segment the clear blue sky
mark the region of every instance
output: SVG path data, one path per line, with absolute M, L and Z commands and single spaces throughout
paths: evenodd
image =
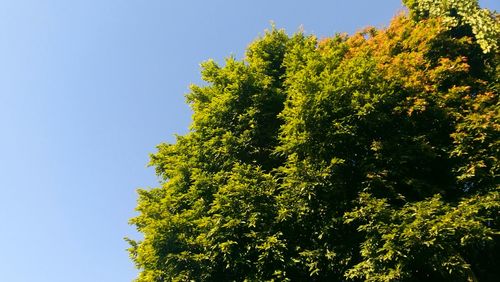
M 384 26 L 402 7 L 399 0 L 363 0 L 287 1 L 283 0 L 235 1 L 99 0 L 0 0 L 0 277 L 0 281 L 25 282 L 131 281 L 137 273 L 127 254 L 123 236 L 140 237 L 126 221 L 135 214 L 136 188 L 155 186 L 157 182 L 152 169 L 146 167 L 148 156 L 159 142 L 171 142 L 175 133 L 186 133 L 190 120 L 190 110 L 183 101 L 189 83 L 199 83 L 199 63 L 209 58 L 219 61 L 231 54 L 241 57 L 246 45 L 270 26 L 270 21 L 292 33 L 302 25 L 305 31 L 323 37 L 339 32 L 352 32 L 367 25 Z M 485 6 L 499 10 L 498 0 L 481 1 Z

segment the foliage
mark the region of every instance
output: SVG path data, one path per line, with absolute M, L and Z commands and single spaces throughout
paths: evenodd
M 498 20 L 496 20 L 496 14 L 492 13 L 486 9 L 480 9 L 477 0 L 404 0 L 403 2 L 411 9 L 412 15 L 418 20 L 429 17 L 440 17 L 451 27 L 455 27 L 461 24 L 469 25 L 473 32 L 478 43 L 486 54 L 487 53 L 499 47 L 500 33 L 500 26 Z
M 368 28 L 351 36 L 341 34 L 322 40 L 300 33 L 290 36 L 275 27 L 249 46 L 243 61 L 228 58 L 223 67 L 211 60 L 203 64 L 202 77 L 208 84 L 204 86 L 193 85 L 187 99 L 194 111 L 191 132 L 178 138 L 176 144 L 160 144 L 150 163 L 162 179 L 161 187 L 139 191 L 138 216 L 130 220 L 145 237 L 140 241 L 129 240 L 131 257 L 141 270 L 138 281 L 494 281 L 500 274 L 495 262 L 500 260 L 499 216 L 500 204 L 498 183 L 500 139 L 498 88 L 499 51 L 495 44 L 487 50 L 469 21 L 461 20 L 450 26 L 446 17 L 434 13 L 431 17 L 416 18 L 399 14 L 386 29 Z M 408 2 L 412 15 L 421 11 L 414 7 L 429 1 Z M 451 1 L 464 4 L 471 1 Z

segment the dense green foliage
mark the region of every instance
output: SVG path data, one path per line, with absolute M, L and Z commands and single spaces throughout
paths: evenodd
M 163 180 L 159 188 L 139 191 L 138 216 L 130 220 L 145 237 L 140 241 L 129 240 L 131 256 L 141 271 L 137 281 L 484 281 L 494 281 L 500 274 L 497 264 L 500 260 L 499 215 L 500 205 L 499 182 L 500 125 L 498 37 L 480 37 L 481 31 L 492 29 L 498 34 L 498 21 L 489 12 L 481 14 L 494 26 L 478 29 L 470 20 L 459 20 L 452 24 L 438 13 L 425 14 L 423 3 L 434 9 L 436 1 L 408 1 L 411 17 L 398 15 L 385 30 L 369 28 L 351 36 L 339 35 L 323 40 L 299 33 L 289 37 L 282 30 L 272 29 L 249 46 L 244 61 L 228 58 L 223 67 L 210 60 L 203 64 L 202 76 L 208 85 L 193 86 L 187 98 L 194 112 L 191 132 L 177 138 L 176 144 L 161 144 L 151 158 L 151 163 Z M 471 3 L 476 1 L 448 1 L 454 7 Z M 468 19 L 467 11 L 459 10 L 460 19 Z
M 499 47 L 498 42 L 500 35 L 500 24 L 495 15 L 486 9 L 480 9 L 477 0 L 402 0 L 410 9 L 414 18 L 418 20 L 424 19 L 430 17 L 440 17 L 448 27 L 456 27 L 460 25 L 467 25 L 471 28 L 477 42 L 481 47 L 485 53 L 487 53 Z

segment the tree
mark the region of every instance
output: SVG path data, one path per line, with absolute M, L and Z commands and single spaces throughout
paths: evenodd
M 478 10 L 476 1 L 406 1 L 411 15 L 398 15 L 386 29 L 368 28 L 351 36 L 340 34 L 324 40 L 300 33 L 290 36 L 275 27 L 249 46 L 244 60 L 227 59 L 223 67 L 210 60 L 203 64 L 202 76 L 208 86 L 192 86 L 187 98 L 194 112 L 191 132 L 177 138 L 176 144 L 160 144 L 150 163 L 163 180 L 159 188 L 139 191 L 138 216 L 130 220 L 145 237 L 140 241 L 129 240 L 131 257 L 141 270 L 137 281 L 494 281 L 500 274 L 495 262 L 500 261 L 499 216 L 499 124 L 500 110 L 498 98 L 499 66 L 498 37 L 482 36 L 465 10 L 455 11 L 457 6 L 473 3 Z M 487 32 L 499 34 L 498 17 L 491 13 L 473 11 L 484 22 L 494 22 Z M 447 17 L 456 13 L 460 19 L 451 24 Z M 433 13 L 437 6 L 446 13 Z

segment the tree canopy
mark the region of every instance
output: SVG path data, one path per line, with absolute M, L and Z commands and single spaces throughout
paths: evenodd
M 131 257 L 141 271 L 137 281 L 494 281 L 500 276 L 499 200 L 500 110 L 498 97 L 499 79 L 499 23 L 497 14 L 479 8 L 476 0 L 406 0 L 410 13 L 397 15 L 386 29 L 367 28 L 353 35 L 339 34 L 322 40 L 300 32 L 290 36 L 275 27 L 249 45 L 244 60 L 229 57 L 222 66 L 210 60 L 202 64 L 202 77 L 208 84 L 201 86 L 193 85 L 186 99 L 194 111 L 190 133 L 177 137 L 175 144 L 160 144 L 150 163 L 163 180 L 158 188 L 139 190 L 138 216 L 130 220 L 145 237 L 140 241 L 129 240 Z

